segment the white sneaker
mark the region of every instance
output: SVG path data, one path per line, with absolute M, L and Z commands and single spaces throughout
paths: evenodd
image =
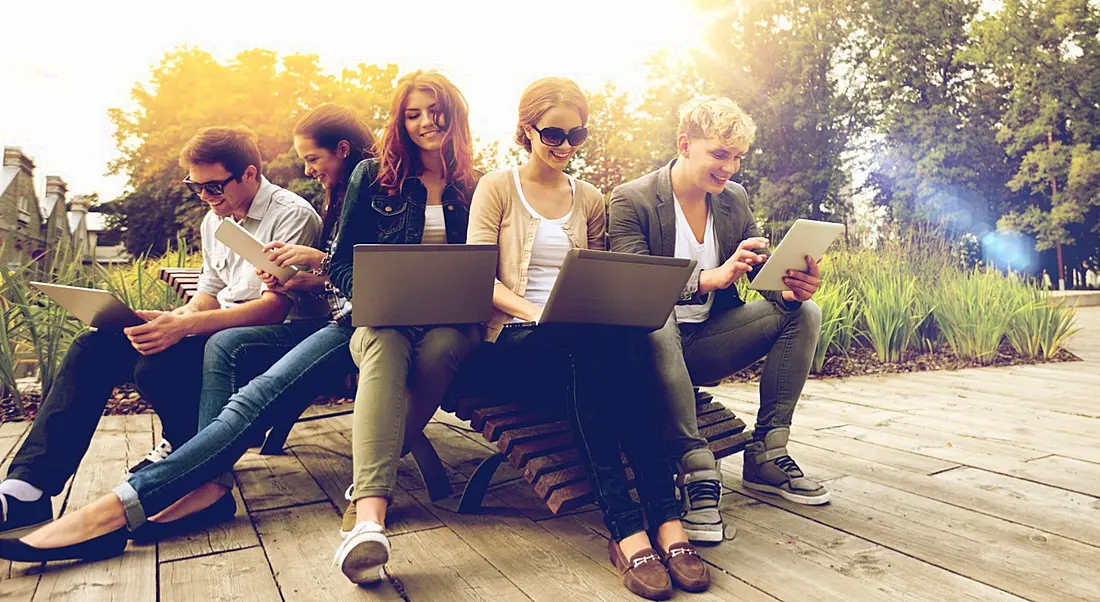
M 357 524 L 337 549 L 333 564 L 339 564 L 341 570 L 349 580 L 357 584 L 374 583 L 384 579 L 384 566 L 388 561 L 392 548 L 380 525 L 373 522 L 365 521 Z
M 165 439 L 161 439 L 160 443 L 150 451 L 148 455 L 135 465 L 129 468 L 129 473 L 133 474 L 144 468 L 167 458 L 173 451 L 172 445 Z

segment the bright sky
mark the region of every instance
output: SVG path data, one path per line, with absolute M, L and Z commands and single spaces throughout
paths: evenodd
M 588 90 L 610 80 L 624 90 L 640 94 L 646 87 L 644 61 L 661 48 L 680 53 L 696 44 L 705 18 L 692 10 L 689 0 L 559 0 L 535 3 L 516 0 L 445 0 L 288 2 L 284 0 L 245 3 L 229 0 L 162 3 L 130 0 L 91 2 L 32 0 L 5 4 L 0 23 L 0 146 L 20 146 L 36 162 L 36 179 L 40 196 L 45 175 L 60 175 L 68 182 L 70 194 L 98 192 L 102 200 L 114 199 L 125 186 L 122 177 L 105 177 L 107 162 L 116 156 L 107 108 L 132 106 L 129 93 L 135 83 L 146 80 L 165 52 L 181 45 L 195 45 L 225 60 L 248 48 L 262 47 L 282 53 L 315 53 L 330 73 L 360 63 L 397 63 L 402 72 L 418 68 L 439 68 L 461 88 L 470 103 L 473 135 L 487 139 L 507 140 L 512 133 L 519 95 L 527 84 L 544 74 L 571 77 Z

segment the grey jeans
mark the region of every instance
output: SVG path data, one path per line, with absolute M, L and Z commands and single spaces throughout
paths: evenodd
M 820 332 L 821 309 L 810 300 L 794 310 L 784 311 L 769 301 L 755 301 L 715 313 L 702 323 L 677 325 L 672 315 L 663 327 L 650 335 L 653 343 L 655 369 L 664 388 L 666 435 L 671 453 L 676 461 L 686 452 L 707 447 L 707 441 L 698 433 L 693 386 L 715 384 L 767 355 L 760 383 L 760 407 L 753 438 L 761 440 L 771 428 L 790 426 L 795 408 L 808 375 Z

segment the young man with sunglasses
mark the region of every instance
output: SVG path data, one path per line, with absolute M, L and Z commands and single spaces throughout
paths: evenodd
M 728 98 L 708 97 L 690 101 L 681 107 L 676 157 L 668 165 L 613 190 L 609 212 L 610 245 L 613 251 L 697 259 L 699 268 L 688 283 L 667 325 L 652 334 L 655 367 L 666 390 L 668 437 L 677 464 L 684 525 L 692 541 L 722 542 L 724 532 L 720 513 L 721 475 L 715 458 L 697 429 L 693 385 L 713 385 L 767 355 L 760 386 L 761 403 L 752 440 L 744 452 L 743 486 L 773 494 L 798 503 L 816 505 L 828 502 L 828 490 L 806 477 L 785 450 L 793 413 L 809 371 L 820 329 L 820 309 L 810 300 L 821 283 L 817 265 L 808 258 L 806 271 L 790 271 L 784 279 L 790 290 L 762 293 L 766 300 L 746 303 L 738 295 L 735 282 L 745 275 L 751 280 L 766 259 L 767 240 L 761 237 L 743 186 L 728 180 L 736 172 L 756 133 L 751 118 Z
M 183 147 L 179 162 L 189 173 L 183 184 L 211 208 L 200 226 L 203 264 L 196 295 L 185 305 L 170 312 L 137 311 L 148 322 L 119 332 L 89 330 L 78 336 L 73 342 L 27 436 L 9 467 L 7 478 L 0 485 L 0 532 L 7 536 L 53 519 L 50 497 L 59 494 L 84 457 L 113 387 L 132 381 L 159 414 L 166 439 L 136 469 L 161 458 L 196 434 L 199 396 L 202 387 L 204 348 L 209 336 L 229 328 L 282 323 L 295 305 L 289 296 L 264 289 L 254 268 L 213 236 L 221 219 L 234 219 L 261 241 L 280 241 L 311 245 L 320 233 L 320 219 L 310 204 L 300 197 L 273 184 L 261 175 L 262 162 L 254 133 L 243 127 L 212 127 L 201 130 Z

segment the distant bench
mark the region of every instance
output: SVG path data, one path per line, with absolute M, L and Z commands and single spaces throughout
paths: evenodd
M 497 400 L 475 397 L 444 400 L 443 409 L 466 421 L 499 451 L 483 461 L 468 480 L 457 506 L 458 512 L 474 512 L 480 509 L 485 494 L 497 469 L 505 460 L 522 473 L 551 512 L 555 515 L 595 501 L 568 424 L 559 417 L 519 404 L 502 404 Z M 716 458 L 720 459 L 739 452 L 752 440 L 744 422 L 718 402 L 709 401 L 709 396 L 701 396 L 696 408 L 700 435 L 706 438 Z M 433 503 L 449 497 L 452 491 L 448 478 L 436 451 L 426 436 L 422 433 L 408 445 Z M 280 422 L 270 430 L 260 451 L 264 455 L 280 454 L 294 423 L 351 414 L 352 410 L 339 410 Z M 186 302 L 196 293 L 199 269 L 194 268 L 161 268 L 159 276 Z M 351 374 L 344 392 L 354 394 L 356 374 Z

